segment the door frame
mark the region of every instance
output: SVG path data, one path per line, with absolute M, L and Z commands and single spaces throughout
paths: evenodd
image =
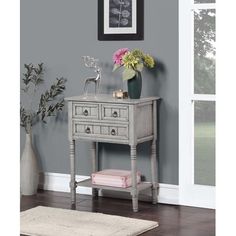
M 194 131 L 193 120 L 194 122 L 193 103 L 194 100 L 207 101 L 215 101 L 215 95 L 198 95 L 192 93 L 193 89 L 193 46 L 194 42 L 193 37 L 193 9 L 195 9 L 195 4 L 190 0 L 180 0 L 179 3 L 179 201 L 180 205 L 184 205 L 191 206 L 209 208 L 215 208 L 215 186 L 210 186 L 198 185 L 194 184 L 194 157 L 193 152 L 194 138 L 193 140 Z M 210 4 L 201 4 L 201 8 L 204 9 L 208 8 Z

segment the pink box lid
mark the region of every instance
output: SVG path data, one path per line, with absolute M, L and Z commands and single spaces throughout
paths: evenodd
M 104 169 L 104 170 L 93 173 L 93 174 L 98 175 L 105 175 L 114 176 L 125 177 L 129 177 L 131 175 L 131 171 L 124 170 L 112 169 Z M 141 175 L 140 171 L 137 171 L 137 175 Z

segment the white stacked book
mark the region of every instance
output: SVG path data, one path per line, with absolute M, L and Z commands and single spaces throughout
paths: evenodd
M 131 175 L 131 171 L 122 170 L 112 169 L 106 169 L 92 174 L 92 184 L 97 185 L 102 185 L 106 186 L 117 187 L 126 188 L 131 186 L 132 184 Z M 140 183 L 141 181 L 141 174 L 138 170 L 137 175 L 137 183 Z

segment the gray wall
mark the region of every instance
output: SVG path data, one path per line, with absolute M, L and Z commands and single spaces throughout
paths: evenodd
M 97 0 L 21 0 L 21 72 L 23 72 L 23 64 L 44 62 L 46 67 L 44 89 L 58 76 L 65 76 L 68 80 L 65 96 L 81 95 L 85 76 L 92 75 L 90 71 L 83 66 L 81 56 L 90 55 L 99 58 L 103 67 L 102 91 L 107 93 L 122 87 L 123 83 L 119 72 L 112 74 L 112 55 L 115 50 L 122 47 L 127 47 L 131 49 L 140 48 L 154 56 L 159 62 L 160 69 L 158 73 L 143 72 L 143 85 L 142 96 L 149 96 L 153 95 L 160 96 L 163 100 L 160 107 L 160 132 L 159 175 L 161 183 L 178 184 L 178 14 L 178 0 L 145 0 L 145 40 L 136 42 L 126 41 L 97 41 Z M 66 111 L 57 119 L 51 118 L 47 125 L 40 123 L 33 127 L 33 140 L 35 149 L 39 158 L 41 170 L 47 172 L 69 173 L 68 145 L 67 136 L 67 116 Z M 100 167 L 122 168 L 129 169 L 129 146 L 99 144 L 99 153 L 101 157 Z M 89 143 L 78 143 L 77 149 L 78 163 L 78 174 L 90 175 Z M 149 144 L 143 144 L 138 147 L 138 166 L 148 180 L 150 179 L 149 158 Z M 21 129 L 21 151 L 24 145 L 24 133 Z

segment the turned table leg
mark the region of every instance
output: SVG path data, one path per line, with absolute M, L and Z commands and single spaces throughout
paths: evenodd
M 98 163 L 96 152 L 96 142 L 92 142 L 91 154 L 92 158 L 92 171 L 93 173 L 98 171 L 98 165 L 97 161 Z M 98 190 L 96 189 L 92 189 L 92 195 L 93 197 L 97 197 L 98 195 Z
M 138 211 L 138 199 L 137 182 L 137 171 L 136 156 L 137 154 L 136 147 L 135 145 L 131 145 L 131 167 L 132 183 L 132 193 L 131 191 L 132 199 L 133 211 L 136 212 Z
M 71 204 L 75 204 L 76 202 L 76 188 L 75 171 L 75 140 L 71 140 L 73 141 L 70 141 L 70 165 L 71 179 L 70 183 L 71 197 Z
M 158 185 L 157 172 L 157 168 L 156 145 L 156 140 L 154 140 L 152 141 L 151 150 L 151 166 L 152 182 L 152 203 L 155 204 L 157 203 L 157 189 Z

